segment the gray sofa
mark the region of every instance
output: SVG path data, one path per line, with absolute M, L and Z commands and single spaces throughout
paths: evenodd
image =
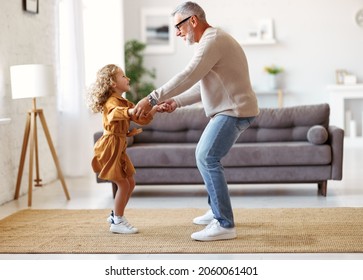
M 227 181 L 232 184 L 309 183 L 317 183 L 320 195 L 327 196 L 327 180 L 342 180 L 343 151 L 344 131 L 340 128 L 333 126 L 329 126 L 329 119 L 330 109 L 328 104 L 317 104 L 273 109 L 264 107 L 249 129 L 242 134 L 228 155 L 222 160 Z M 152 123 L 143 127 L 143 133 L 130 138 L 127 152 L 136 169 L 135 181 L 140 185 L 157 184 L 204 184 L 196 167 L 195 154 L 196 145 L 208 121 L 203 109 L 198 107 L 187 107 L 178 109 L 172 113 L 157 114 Z M 94 135 L 95 142 L 103 132 L 99 132 Z

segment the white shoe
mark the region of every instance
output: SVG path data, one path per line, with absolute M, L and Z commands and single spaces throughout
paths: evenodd
M 191 238 L 200 241 L 213 241 L 220 240 L 233 239 L 237 237 L 236 230 L 235 228 L 225 228 L 221 227 L 219 221 L 215 219 L 206 227 L 206 228 L 200 231 L 196 232 L 191 235 Z
M 193 223 L 195 224 L 202 225 L 207 225 L 214 219 L 214 215 L 212 211 L 213 210 L 208 210 L 204 215 L 200 216 L 197 217 L 193 219 Z
M 114 233 L 131 234 L 137 233 L 138 231 L 138 229 L 129 224 L 125 217 L 122 217 L 122 219 L 120 223 L 116 224 L 113 222 L 110 227 L 110 231 Z
M 112 224 L 114 221 L 114 214 L 113 210 L 112 210 L 108 218 L 106 219 L 107 223 Z

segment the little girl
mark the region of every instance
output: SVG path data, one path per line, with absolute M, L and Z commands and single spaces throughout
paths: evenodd
M 135 104 L 122 97 L 123 93 L 129 91 L 130 87 L 129 83 L 130 79 L 125 75 L 121 68 L 114 64 L 110 64 L 105 66 L 97 72 L 97 77 L 96 81 L 91 87 L 88 93 L 87 99 L 88 105 L 93 112 L 102 112 L 103 116 L 103 124 L 104 132 L 102 137 L 95 143 L 94 150 L 94 157 L 92 161 L 92 167 L 95 173 L 99 173 L 98 177 L 101 179 L 114 182 L 118 187 L 115 198 L 114 210 L 107 220 L 111 224 L 110 231 L 114 233 L 123 233 L 128 234 L 137 233 L 138 229 L 132 226 L 126 219 L 124 215 L 124 210 L 133 191 L 135 186 L 135 182 L 133 177 L 135 170 L 133 165 L 126 153 L 127 141 L 127 136 L 132 136 L 141 132 L 141 129 L 133 129 L 130 133 L 129 129 L 131 120 L 143 126 L 150 122 L 159 107 L 155 105 L 148 115 L 136 119 L 133 114 Z

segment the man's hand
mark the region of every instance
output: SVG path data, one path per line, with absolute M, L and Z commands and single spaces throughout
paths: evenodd
M 139 116 L 144 116 L 148 114 L 152 108 L 152 107 L 148 100 L 148 97 L 145 97 L 139 101 L 133 109 L 133 115 L 138 119 L 141 117 Z

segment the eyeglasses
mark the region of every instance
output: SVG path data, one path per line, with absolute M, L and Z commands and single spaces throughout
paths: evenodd
M 191 18 L 193 16 L 190 16 L 181 21 L 179 23 L 175 25 L 175 27 L 179 32 L 180 30 L 181 25 Z

